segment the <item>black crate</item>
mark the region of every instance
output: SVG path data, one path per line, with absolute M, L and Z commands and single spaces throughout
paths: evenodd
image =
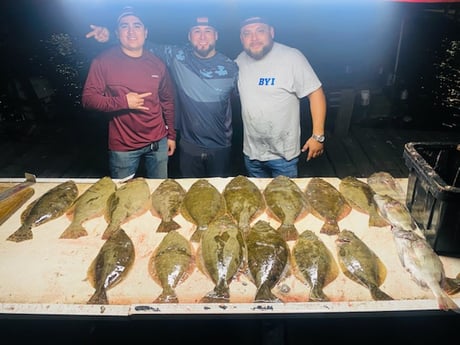
M 460 143 L 424 142 L 411 142 L 406 144 L 403 156 L 406 164 L 409 169 L 406 204 L 412 216 L 424 233 L 427 240 L 438 255 L 460 257 Z

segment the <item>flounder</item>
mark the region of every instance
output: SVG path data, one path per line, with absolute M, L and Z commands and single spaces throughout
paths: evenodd
M 323 179 L 318 177 L 314 177 L 308 182 L 305 192 L 310 208 L 311 213 L 325 222 L 321 227 L 320 232 L 329 235 L 337 235 L 340 231 L 338 222 L 347 216 L 351 212 L 352 208 L 341 193 L 330 183 Z
M 367 182 L 374 192 L 380 195 L 387 195 L 400 202 L 404 204 L 406 195 L 405 191 L 403 189 L 396 179 L 389 173 L 384 171 L 372 173 L 367 179 Z
M 418 227 L 410 212 L 404 204 L 390 196 L 386 195 L 374 194 L 373 198 L 382 217 L 386 219 L 388 223 L 395 227 L 401 228 L 405 230 L 414 230 L 418 229 Z
M 308 301 L 329 301 L 329 297 L 324 293 L 323 289 L 330 283 L 337 278 L 339 271 L 338 266 L 331 252 L 320 238 L 312 230 L 304 230 L 300 235 L 292 250 L 291 256 L 291 260 L 294 273 L 300 280 L 308 285 L 310 289 Z
M 88 278 L 95 291 L 86 304 L 109 304 L 107 295 L 107 291 L 115 286 L 124 280 L 134 263 L 135 255 L 134 245 L 132 241 L 123 229 L 119 228 L 112 233 L 110 237 L 106 240 L 95 258 L 92 262 L 88 270 Z
M 390 225 L 379 213 L 378 208 L 373 198 L 375 193 L 367 183 L 360 180 L 355 177 L 349 176 L 341 179 L 339 186 L 339 192 L 343 195 L 350 205 L 353 208 L 358 211 L 369 215 L 369 219 L 368 223 L 369 227 L 382 227 Z
M 156 231 L 161 233 L 179 229 L 180 226 L 173 218 L 178 215 L 186 192 L 182 186 L 175 180 L 170 178 L 162 181 L 158 187 L 153 192 L 151 196 L 152 204 L 152 214 L 157 216 L 162 219 Z
M 275 219 L 281 222 L 281 224 L 277 230 L 278 230 L 285 241 L 295 241 L 298 237 L 298 232 L 294 224 L 298 220 L 307 215 L 309 210 L 305 195 L 295 182 L 287 176 L 279 175 L 269 182 L 269 183 L 265 188 L 263 193 L 265 198 L 269 214 Z
M 263 195 L 260 189 L 250 180 L 246 176 L 238 175 L 230 180 L 230 182 L 224 187 L 223 195 L 225 199 L 228 212 L 236 221 L 240 229 L 245 236 L 249 231 L 251 221 L 264 212 L 266 207 Z
M 278 231 L 273 228 L 269 223 L 263 220 L 259 220 L 251 229 L 246 239 L 248 262 L 248 266 L 251 280 L 253 281 L 257 289 L 254 302 L 282 302 L 279 298 L 271 291 L 287 272 L 288 268 L 289 252 L 289 248 L 286 242 Z
M 70 209 L 66 213 L 71 219 L 71 223 L 60 236 L 61 239 L 74 239 L 88 235 L 87 230 L 83 227 L 83 223 L 88 220 L 104 215 L 107 208 L 107 203 L 109 198 L 116 190 L 116 185 L 109 176 L 107 176 L 100 179 L 90 186 L 84 193 L 80 195 Z
M 150 189 L 144 178 L 136 178 L 127 181 L 113 193 L 110 196 L 107 202 L 108 205 L 105 216 L 108 224 L 102 236 L 102 239 L 106 239 L 123 224 L 133 218 L 142 214 L 151 208 Z
M 153 253 L 150 259 L 148 267 L 150 276 L 163 288 L 161 294 L 155 299 L 154 303 L 180 303 L 176 294 L 175 289 L 177 285 L 185 281 L 191 274 L 194 266 L 193 263 L 192 249 L 189 241 L 177 231 L 171 229 L 165 236 Z
M 336 240 L 338 260 L 339 266 L 344 274 L 350 279 L 359 284 L 365 287 L 370 291 L 371 295 L 374 300 L 394 300 L 379 288 L 386 278 L 387 271 L 385 266 L 378 256 L 360 239 L 351 231 L 345 229 L 339 233 Z
M 242 233 L 236 224 L 232 220 L 229 215 L 225 214 L 217 218 L 209 224 L 208 229 L 203 233 L 199 250 L 199 255 L 201 262 L 202 269 L 207 276 L 212 280 L 215 285 L 214 289 L 205 295 L 200 301 L 204 303 L 226 303 L 230 301 L 230 284 L 233 278 L 242 266 L 245 256 L 245 245 Z
M 35 191 L 32 187 L 27 187 L 24 189 L 22 189 L 2 200 L 0 200 L 0 226 L 8 219 L 20 208 L 34 195 Z
M 224 197 L 217 188 L 205 179 L 199 179 L 193 183 L 185 194 L 181 208 L 181 213 L 185 219 L 196 225 L 196 228 L 190 239 L 193 242 L 199 242 L 203 233 L 211 222 L 219 216 L 226 213 L 226 206 Z
M 21 216 L 21 225 L 18 230 L 17 230 L 6 239 L 8 240 L 18 242 L 29 240 L 33 238 L 32 228 L 40 225 L 62 216 L 71 206 L 78 196 L 78 188 L 73 180 L 68 180 L 52 188 L 28 206 Z

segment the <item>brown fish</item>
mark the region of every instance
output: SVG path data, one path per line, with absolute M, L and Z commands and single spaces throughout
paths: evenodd
M 365 287 L 370 291 L 371 295 L 374 300 L 391 300 L 394 299 L 380 289 L 381 284 L 383 283 L 386 277 L 387 271 L 385 266 L 378 256 L 360 239 L 350 230 L 342 230 L 338 235 L 336 240 L 338 260 L 339 266 L 344 274 L 350 279 L 359 284 Z
M 69 225 L 60 236 L 61 239 L 75 239 L 88 234 L 82 224 L 86 221 L 103 215 L 108 207 L 107 203 L 109 198 L 116 190 L 116 185 L 110 177 L 107 176 L 100 179 L 89 187 L 84 193 L 80 195 L 71 208 L 67 211 L 67 215 L 72 219 Z
M 358 211 L 369 215 L 369 219 L 368 223 L 369 227 L 382 227 L 390 225 L 379 213 L 379 211 L 373 197 L 375 193 L 367 183 L 360 180 L 355 177 L 348 176 L 340 180 L 339 187 L 339 192 L 343 195 L 350 205 L 353 208 Z
M 184 281 L 191 275 L 193 268 L 193 262 L 192 249 L 189 241 L 183 236 L 175 230 L 170 230 L 165 236 L 153 253 L 149 262 L 149 272 L 151 276 L 162 288 L 161 294 L 155 299 L 154 303 L 179 303 L 175 290 L 176 286 Z
M 88 278 L 95 291 L 86 304 L 109 304 L 107 295 L 107 291 L 115 286 L 124 280 L 134 263 L 135 255 L 134 245 L 132 241 L 123 229 L 119 228 L 112 233 L 110 237 L 106 240 L 95 258 L 90 265 L 88 272 Z
M 405 205 L 390 196 L 386 195 L 374 194 L 373 198 L 377 206 L 380 213 L 387 221 L 387 222 L 393 226 L 401 228 L 405 230 L 414 230 L 418 229 L 418 227 L 410 212 Z
M 303 217 L 308 213 L 308 204 L 305 195 L 295 182 L 288 177 L 280 175 L 271 180 L 270 182 L 263 191 L 267 206 L 269 215 L 281 222 L 281 224 L 278 229 L 284 240 L 289 241 L 295 241 L 298 237 L 298 232 L 294 224 L 298 220 Z
M 400 202 L 404 204 L 405 200 L 406 193 L 396 179 L 389 173 L 384 171 L 380 171 L 372 174 L 367 178 L 368 185 L 372 188 L 375 193 L 381 195 L 387 195 Z
M 102 236 L 102 239 L 106 239 L 123 224 L 133 218 L 142 214 L 151 208 L 150 189 L 144 178 L 136 178 L 127 181 L 113 193 L 110 196 L 107 203 L 106 217 L 108 224 Z
M 33 228 L 57 218 L 64 214 L 71 206 L 78 196 L 78 189 L 74 181 L 69 180 L 52 188 L 40 197 L 30 204 L 21 216 L 21 225 L 18 230 L 17 230 L 6 239 L 8 240 L 18 242 L 33 239 L 32 227 Z
M 202 265 L 202 269 L 206 275 L 208 275 L 215 285 L 214 289 L 208 293 L 200 301 L 204 303 L 226 303 L 230 301 L 230 283 L 241 267 L 245 256 L 245 245 L 242 233 L 236 224 L 232 220 L 229 215 L 226 214 L 217 218 L 210 223 L 207 230 L 203 233 L 199 250 L 199 255 Z
M 266 206 L 263 195 L 259 188 L 250 180 L 246 176 L 240 175 L 230 180 L 230 181 L 225 187 L 223 193 L 226 202 L 226 206 L 229 213 L 236 221 L 240 229 L 245 236 L 249 231 L 251 221 L 264 212 Z
M 226 212 L 226 206 L 224 197 L 214 186 L 205 179 L 199 179 L 193 183 L 185 195 L 181 208 L 181 212 L 185 219 L 196 225 L 196 229 L 192 235 L 190 240 L 193 242 L 199 242 L 203 233 L 207 228 L 210 222 Z
M 292 258 L 291 262 L 296 276 L 303 282 L 307 284 L 310 288 L 309 301 L 329 301 L 328 296 L 324 293 L 323 288 L 337 278 L 339 271 L 338 266 L 332 254 L 321 239 L 311 230 L 305 230 L 299 237 L 293 248 L 291 256 Z
M 248 261 L 248 265 L 250 276 L 257 289 L 254 302 L 280 302 L 282 301 L 271 292 L 274 287 L 286 273 L 288 266 L 289 252 L 289 248 L 286 242 L 278 231 L 273 228 L 267 221 L 259 220 L 251 229 L 246 239 Z
M 10 198 L 13 195 L 24 189 L 29 187 L 35 183 L 36 183 L 36 179 L 35 175 L 29 173 L 25 173 L 25 177 L 26 179 L 25 181 L 8 188 L 0 190 L 0 203 L 6 199 Z
M 20 208 L 34 195 L 35 191 L 32 187 L 27 187 L 24 189 L 22 189 L 2 200 L 0 200 L 0 226 L 8 219 Z
M 157 232 L 167 232 L 179 229 L 180 226 L 173 218 L 178 215 L 186 192 L 182 186 L 174 179 L 165 179 L 160 184 L 153 192 L 151 196 L 152 204 L 152 213 L 162 219 L 157 229 Z
M 347 216 L 351 212 L 352 208 L 343 196 L 332 184 L 321 178 L 311 178 L 308 184 L 305 191 L 310 208 L 311 213 L 325 222 L 321 227 L 320 232 L 329 235 L 337 235 L 340 231 L 338 222 Z

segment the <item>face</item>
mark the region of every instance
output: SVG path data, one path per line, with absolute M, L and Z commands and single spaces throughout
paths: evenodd
M 142 22 L 138 17 L 132 15 L 128 15 L 121 18 L 118 25 L 116 32 L 120 42 L 123 51 L 129 56 L 140 56 L 142 53 L 144 43 L 147 36 L 147 30 Z
M 188 38 L 193 48 L 196 55 L 202 58 L 209 58 L 215 55 L 216 52 L 215 47 L 218 36 L 217 31 L 213 28 L 209 26 L 195 26 L 190 29 L 189 33 Z
M 241 28 L 240 35 L 241 42 L 244 50 L 248 55 L 257 60 L 261 59 L 273 48 L 274 31 L 273 27 L 263 23 L 255 23 L 253 24 L 249 24 Z

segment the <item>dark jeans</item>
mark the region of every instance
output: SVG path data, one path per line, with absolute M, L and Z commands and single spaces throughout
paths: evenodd
M 249 177 L 268 178 L 273 178 L 277 176 L 282 175 L 292 178 L 298 177 L 298 170 L 297 166 L 299 159 L 298 157 L 288 161 L 284 159 L 279 159 L 266 161 L 250 160 L 248 156 L 244 155 L 244 160 L 246 169 Z
M 228 147 L 220 149 L 214 149 L 202 148 L 192 144 L 179 141 L 178 147 L 179 149 L 179 164 L 181 176 L 185 178 L 222 177 L 227 177 L 231 176 L 231 147 Z
M 121 179 L 125 178 L 136 173 L 138 169 L 141 158 L 143 157 L 145 166 L 146 178 L 166 179 L 168 170 L 168 152 L 167 139 L 166 137 L 157 142 L 158 146 L 151 144 L 139 149 L 130 151 L 109 151 L 109 161 L 110 173 L 112 178 Z

